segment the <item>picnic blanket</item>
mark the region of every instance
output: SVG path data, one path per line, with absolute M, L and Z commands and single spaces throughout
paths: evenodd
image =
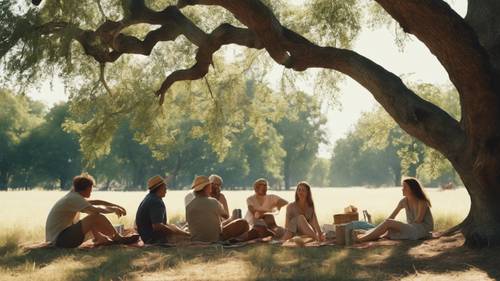
M 26 251 L 40 249 L 44 249 L 57 248 L 54 244 L 50 242 L 30 242 L 19 245 L 21 246 L 19 247 Z M 88 239 L 81 244 L 77 249 L 90 249 L 107 246 L 105 245 L 97 245 L 91 240 L 93 239 Z M 123 247 L 131 247 L 135 248 L 144 246 L 144 244 L 139 238 L 139 241 L 135 243 L 124 245 L 117 245 Z M 122 234 L 126 236 L 129 235 L 137 234 L 136 230 L 132 228 L 124 230 Z M 115 243 L 111 245 L 116 245 Z
M 172 247 L 185 248 L 205 248 L 214 247 L 233 248 L 237 248 L 259 243 L 276 244 L 281 242 L 274 240 L 270 237 L 258 238 L 247 241 L 225 241 L 213 242 L 185 241 L 174 243 L 166 243 L 146 244 L 140 239 L 136 243 L 124 245 L 112 245 L 127 248 L 142 248 L 159 247 L 168 248 Z M 51 242 L 33 242 L 20 245 L 23 250 L 27 251 L 32 250 L 57 248 Z M 97 245 L 90 239 L 85 241 L 78 247 L 76 249 L 86 250 L 104 247 L 108 245 Z M 130 235 L 135 233 L 133 229 L 124 231 L 124 235 Z
M 119 247 L 130 248 L 157 247 L 163 247 L 168 248 L 172 247 L 185 248 L 201 248 L 220 247 L 228 249 L 244 247 L 250 245 L 261 244 L 279 245 L 283 247 L 294 248 L 308 247 L 307 248 L 315 247 L 334 246 L 343 247 L 345 246 L 335 244 L 335 238 L 319 242 L 307 236 L 297 236 L 284 242 L 282 241 L 273 239 L 273 237 L 270 236 L 262 238 L 258 238 L 247 241 L 221 241 L 213 243 L 208 242 L 186 241 L 175 243 L 146 244 L 141 240 L 135 243 L 126 245 L 115 245 Z M 404 242 L 401 240 L 391 240 L 384 238 L 378 240 L 374 241 L 353 244 L 345 247 L 357 249 L 366 249 L 383 246 L 394 246 Z M 54 245 L 48 242 L 37 242 L 20 245 L 21 249 L 28 251 L 30 250 L 56 248 Z M 103 245 L 95 245 L 92 240 L 87 240 L 78 247 L 78 249 L 86 250 L 104 247 Z M 130 235 L 135 233 L 135 229 L 128 229 L 124 231 L 124 235 Z M 427 238 L 429 239 L 437 239 L 440 237 L 440 233 L 433 233 L 432 237 Z
M 310 248 L 311 247 L 316 247 L 331 246 L 335 245 L 335 239 L 328 239 L 324 241 L 317 241 L 309 237 L 305 236 L 297 236 L 284 242 L 283 241 L 282 247 L 295 248 L 306 247 Z

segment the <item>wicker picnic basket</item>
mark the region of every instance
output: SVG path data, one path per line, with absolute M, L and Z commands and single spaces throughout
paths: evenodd
M 334 214 L 333 219 L 334 219 L 334 223 L 335 225 L 339 224 L 343 224 L 348 223 L 352 221 L 358 221 L 359 219 L 359 215 L 356 211 L 352 213 Z

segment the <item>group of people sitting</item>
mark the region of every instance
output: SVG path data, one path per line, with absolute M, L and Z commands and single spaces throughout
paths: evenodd
M 185 197 L 186 224 L 180 226 L 168 223 L 166 208 L 163 200 L 167 191 L 167 182 L 160 176 L 154 176 L 148 180 L 148 193 L 139 205 L 136 215 L 135 224 L 138 234 L 122 236 L 103 214 L 115 213 L 118 217 L 126 215 L 126 210 L 121 206 L 101 200 L 88 200 L 95 184 L 94 178 L 86 173 L 73 178 L 73 189 L 55 204 L 49 213 L 46 224 L 46 240 L 58 247 L 70 248 L 77 247 L 83 243 L 87 235 L 92 234 L 95 245 L 124 244 L 134 243 L 141 239 L 147 244 L 164 243 L 176 243 L 182 241 L 216 242 L 221 241 L 246 241 L 258 238 L 271 236 L 276 239 L 287 240 L 297 235 L 304 235 L 318 241 L 322 241 L 326 238 L 319 225 L 314 206 L 310 185 L 304 181 L 298 183 L 295 192 L 295 201 L 290 203 L 286 200 L 274 194 L 267 194 L 268 182 L 264 179 L 255 180 L 254 187 L 255 194 L 247 198 L 247 212 L 243 219 L 240 209 L 234 209 L 230 215 L 227 199 L 221 191 L 223 180 L 217 175 L 195 177 L 190 190 Z M 362 235 L 354 236 L 354 242 L 363 242 L 386 237 L 393 239 L 420 239 L 428 236 L 433 229 L 433 218 L 430 210 L 431 204 L 419 182 L 413 178 L 405 178 L 402 183 L 404 196 L 388 219 Z M 273 216 L 286 205 L 286 218 L 284 227 L 278 226 Z M 407 223 L 396 221 L 395 217 L 404 208 L 406 212 Z M 80 220 L 80 212 L 89 214 Z

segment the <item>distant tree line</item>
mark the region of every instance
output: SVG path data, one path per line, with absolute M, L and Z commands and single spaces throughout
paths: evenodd
M 425 184 L 429 186 L 438 186 L 450 183 L 454 185 L 462 185 L 461 180 L 449 161 L 444 158 L 439 152 L 426 146 L 421 142 L 405 133 L 379 105 L 373 110 L 363 114 L 349 134 L 342 139 L 338 140 L 334 148 L 329 169 L 330 186 L 400 186 L 402 176 L 410 176 L 417 177 Z M 449 114 L 460 121 L 460 108 L 457 94 L 455 89 L 445 86 L 440 87 L 429 84 L 417 84 L 412 86 L 417 92 L 421 93 L 421 97 L 440 106 Z
M 197 137 L 191 132 L 200 124 L 197 120 L 187 118 L 177 123 L 178 132 L 173 142 L 164 148 L 151 149 L 150 145 L 140 141 L 129 121 L 121 121 L 118 125 L 107 152 L 89 162 L 81 147 L 82 140 L 77 131 L 72 130 L 70 120 L 75 119 L 70 104 L 60 103 L 49 109 L 41 103 L 3 89 L 0 93 L 0 137 L 0 191 L 9 188 L 31 189 L 38 186 L 47 189 L 69 189 L 72 177 L 84 170 L 94 174 L 103 189 L 143 190 L 147 177 L 158 174 L 169 178 L 170 189 L 178 189 L 188 187 L 195 175 L 216 173 L 223 177 L 225 188 L 245 188 L 251 186 L 254 180 L 261 177 L 267 178 L 275 188 L 288 189 L 300 180 L 307 180 L 315 186 L 399 186 L 402 175 L 417 176 L 427 185 L 436 186 L 447 182 L 460 183 L 459 177 L 449 163 L 439 154 L 408 135 L 380 108 L 364 113 L 347 136 L 337 141 L 331 159 L 318 158 L 316 154 L 319 144 L 326 141 L 324 125 L 326 121 L 320 110 L 319 103 L 314 98 L 299 92 L 288 98 L 281 117 L 270 121 L 271 127 L 249 126 L 235 134 L 225 155 L 221 157 L 208 141 L 211 135 L 221 133 L 216 131 Z M 438 103 L 456 117 L 459 113 L 456 95 L 452 89 L 443 89 L 427 84 L 416 85 L 426 98 Z M 249 81 L 246 86 L 248 95 L 252 95 L 254 85 Z
M 118 127 L 111 143 L 109 152 L 91 162 L 86 161 L 80 147 L 79 135 L 69 129 L 67 120 L 72 118 L 70 104 L 60 103 L 48 109 L 41 103 L 3 89 L 0 93 L 0 103 L 2 107 L 0 119 L 1 148 L 0 159 L 0 191 L 8 188 L 27 189 L 38 187 L 49 189 L 70 189 L 72 177 L 85 169 L 96 177 L 100 186 L 105 189 L 122 189 L 129 190 L 144 189 L 147 178 L 157 174 L 168 177 L 171 189 L 182 188 L 190 185 L 194 175 L 216 173 L 223 176 L 225 188 L 244 188 L 252 185 L 254 180 L 261 177 L 267 178 L 276 188 L 288 188 L 299 180 L 308 179 L 314 184 L 327 185 L 323 180 L 327 178 L 328 168 L 318 169 L 316 154 L 320 142 L 325 141 L 325 132 L 323 126 L 327 120 L 321 116 L 319 104 L 312 98 L 300 92 L 296 96 L 300 101 L 289 99 L 290 106 L 297 102 L 307 105 L 303 110 L 293 111 L 271 123 L 273 128 L 268 128 L 262 133 L 266 136 L 260 139 L 256 137 L 251 126 L 237 134 L 225 156 L 222 160 L 205 137 L 193 137 L 191 132 L 198 122 L 188 119 L 178 125 L 179 132 L 176 136 L 174 144 L 169 145 L 164 158 L 161 151 L 152 151 L 148 146 L 137 141 L 129 122 L 122 122 Z

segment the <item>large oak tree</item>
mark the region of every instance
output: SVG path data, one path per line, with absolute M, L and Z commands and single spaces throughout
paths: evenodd
M 96 4 L 104 19 L 79 25 L 56 14 L 50 15 L 43 20 L 32 17 L 24 24 L 32 26 L 31 37 L 33 41 L 56 34 L 65 36 L 53 37 L 53 41 L 62 44 L 76 40 L 83 47 L 84 53 L 99 63 L 101 67 L 100 78 L 112 96 L 113 91 L 104 78 L 104 66 L 117 61 L 125 54 L 150 55 L 157 44 L 166 41 L 172 41 L 182 35 L 196 47 L 194 64 L 175 70 L 167 75 L 154 93 L 162 104 L 176 81 L 201 79 L 207 75 L 215 52 L 225 45 L 235 44 L 249 48 L 265 50 L 276 63 L 300 72 L 310 68 L 332 69 L 349 76 L 367 89 L 398 124 L 407 133 L 440 152 L 450 161 L 460 176 L 471 197 L 470 213 L 459 227 L 466 237 L 466 243 L 471 246 L 500 244 L 500 208 L 498 202 L 500 198 L 500 89 L 499 85 L 500 47 L 500 2 L 495 0 L 469 0 L 467 16 L 463 19 L 443 0 L 375 0 L 405 31 L 424 43 L 445 69 L 459 94 L 461 107 L 461 117 L 458 121 L 436 105 L 422 98 L 393 73 L 358 53 L 338 46 L 319 46 L 321 42 L 311 41 L 292 29 L 290 23 L 282 24 L 269 2 L 257 0 L 179 0 L 176 4 L 153 10 L 155 1 L 122 0 L 123 13 L 117 12 L 117 8 L 110 4 L 118 1 L 104 1 L 96 0 L 73 4 L 75 9 L 70 16 L 81 16 L 87 12 L 86 6 Z M 196 20 L 185 15 L 202 6 L 215 6 L 221 8 L 233 17 L 206 33 L 203 18 Z M 0 56 L 4 57 L 13 48 L 23 48 L 16 44 L 25 34 L 11 27 L 14 32 L 4 32 Z M 141 37 L 124 31 L 139 24 L 155 26 Z M 46 5 L 69 5 L 78 1 L 48 1 Z M 47 59 L 54 59 L 55 53 L 45 49 Z M 278 17 L 284 20 L 294 14 L 281 13 Z M 11 13 L 13 20 L 22 23 L 22 19 Z M 321 29 L 317 31 L 331 36 L 328 30 Z M 29 10 L 27 14 L 37 14 L 38 10 Z M 355 1 L 342 1 L 354 5 Z M 143 73 L 144 77 L 154 74 Z M 117 14 L 121 17 L 110 17 Z

